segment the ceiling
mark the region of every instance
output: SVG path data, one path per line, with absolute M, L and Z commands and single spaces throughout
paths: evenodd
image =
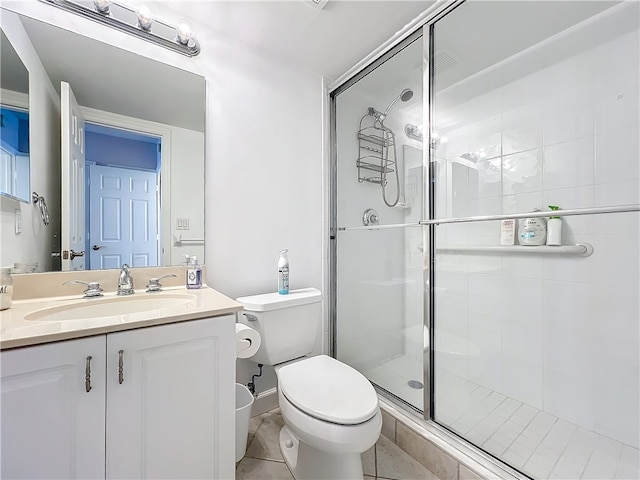
M 385 42 L 434 3 L 433 1 L 417 0 L 330 0 L 321 8 L 315 7 L 313 0 L 256 0 L 252 1 L 190 0 L 153 0 L 150 4 L 159 17 L 170 23 L 184 19 L 190 24 L 195 36 L 207 28 L 211 28 L 293 65 L 336 79 Z M 139 2 L 127 0 L 132 6 Z

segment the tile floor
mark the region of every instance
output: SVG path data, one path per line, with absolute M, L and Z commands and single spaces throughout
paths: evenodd
M 448 373 L 439 373 L 436 379 L 441 389 L 436 392 L 436 417 L 439 422 L 520 470 L 537 479 L 640 479 L 640 455 L 638 449 L 601 435 L 452 374 Z M 407 383 L 413 373 L 421 373 L 422 365 L 418 360 L 405 356 L 400 356 L 374 366 L 364 373 L 369 379 L 422 410 L 423 391 L 409 388 Z
M 249 429 L 248 447 L 245 457 L 236 465 L 236 480 L 294 480 L 281 455 L 278 444 L 279 431 L 283 424 L 283 420 L 278 409 L 251 418 Z M 398 480 L 402 479 L 413 480 L 433 480 L 437 479 L 436 475 L 421 465 L 390 440 L 382 435 L 376 445 L 362 455 L 363 468 L 365 480 L 388 479 Z

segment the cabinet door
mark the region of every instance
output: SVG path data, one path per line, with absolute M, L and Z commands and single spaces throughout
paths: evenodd
M 105 448 L 105 335 L 90 338 L 3 351 L 0 354 L 2 368 L 0 385 L 1 395 L 1 478 L 47 479 L 52 478 L 77 479 L 104 478 L 105 472 L 104 452 Z M 90 391 L 87 392 L 86 378 L 90 368 Z M 92 357 L 88 365 L 87 358 Z
M 161 479 L 234 478 L 235 396 L 235 320 L 232 315 L 110 334 L 107 338 L 107 478 L 144 478 Z

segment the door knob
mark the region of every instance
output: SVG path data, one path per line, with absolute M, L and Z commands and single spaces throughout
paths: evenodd
M 105 248 L 105 246 L 101 245 L 93 245 L 92 248 L 92 250 L 96 251 L 102 248 Z
M 70 252 L 70 259 L 72 260 L 76 257 L 83 257 L 85 253 L 84 251 L 78 252 L 76 252 L 71 249 Z

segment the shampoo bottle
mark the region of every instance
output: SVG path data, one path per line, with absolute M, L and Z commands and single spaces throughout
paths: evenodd
M 198 263 L 196 256 L 192 256 L 191 261 L 187 269 L 187 273 L 186 286 L 189 289 L 198 289 L 202 287 L 202 271 Z
M 562 219 L 558 216 L 550 216 L 547 225 L 547 245 L 553 246 L 557 246 L 561 245 L 561 241 Z M 549 208 L 553 211 L 559 210 L 558 206 L 549 205 Z
M 547 233 L 546 222 L 544 218 L 540 217 L 531 217 L 525 219 L 520 225 L 518 233 L 518 237 L 520 245 L 545 245 Z M 539 211 L 537 208 L 533 211 Z
M 286 249 L 281 251 L 278 263 L 278 294 L 289 294 L 289 271 L 288 250 Z

